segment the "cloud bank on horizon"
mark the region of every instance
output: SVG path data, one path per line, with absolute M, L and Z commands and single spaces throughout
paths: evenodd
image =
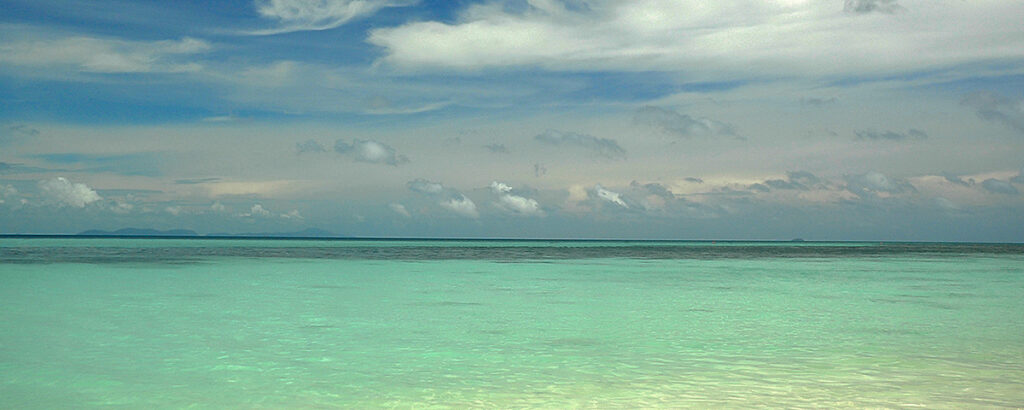
M 1019 23 L 1024 3 L 941 0 L 725 0 L 712 3 L 693 0 L 481 0 L 457 2 L 402 0 L 236 0 L 192 3 L 34 0 L 0 0 L 0 91 L 6 96 L 0 115 L 0 233 L 53 233 L 135 226 L 215 232 L 297 231 L 311 226 L 353 236 L 664 238 L 1024 241 L 1024 36 Z

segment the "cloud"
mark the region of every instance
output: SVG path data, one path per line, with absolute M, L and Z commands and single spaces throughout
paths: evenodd
M 830 104 L 834 104 L 837 100 L 834 96 L 829 98 L 800 98 L 800 104 L 804 106 L 819 107 Z
M 396 213 L 406 218 L 411 218 L 411 215 L 404 205 L 396 203 L 389 204 L 389 208 Z
M 227 209 L 226 208 L 220 201 L 215 201 L 210 207 L 211 210 L 215 212 L 223 212 Z
M 1019 191 L 1011 184 L 1008 182 L 1000 180 L 990 178 L 983 181 L 981 186 L 988 191 L 994 193 L 1010 195 L 1018 195 Z
M 445 187 L 441 183 L 433 182 L 420 178 L 407 183 L 407 187 L 412 191 L 427 194 L 439 194 L 445 191 Z
M 252 205 L 249 212 L 245 213 L 238 214 L 238 216 L 243 217 L 267 217 L 271 215 L 271 212 L 265 208 L 264 208 L 262 204 L 257 203 Z
M 502 144 L 498 144 L 493 144 L 486 145 L 483 147 L 492 153 L 499 154 L 505 154 L 509 153 L 508 148 Z
M 618 145 L 617 141 L 606 138 L 600 138 L 589 135 L 567 132 L 561 132 L 553 130 L 548 130 L 541 134 L 534 137 L 535 140 L 542 143 L 555 146 L 570 145 L 584 148 L 600 156 L 611 159 L 625 159 L 626 151 Z
M 186 37 L 179 40 L 145 41 L 131 41 L 83 36 L 50 39 L 13 41 L 0 45 L 0 62 L 23 67 L 67 69 L 73 71 L 89 73 L 168 73 L 195 72 L 202 68 L 200 64 L 187 60 L 193 55 L 211 50 L 213 46 L 202 40 Z
M 868 130 L 859 130 L 854 132 L 858 139 L 867 140 L 889 140 L 894 141 L 912 139 L 925 139 L 929 136 L 925 132 L 917 129 L 910 129 L 904 133 L 892 131 L 878 131 L 870 129 Z
M 405 155 L 400 155 L 390 146 L 376 141 L 355 139 L 353 143 L 349 144 L 343 140 L 337 140 L 334 148 L 337 153 L 351 156 L 355 160 L 361 162 L 385 164 L 395 166 L 409 161 Z
M 440 183 L 419 178 L 407 183 L 407 188 L 414 192 L 427 195 L 435 199 L 440 206 L 451 211 L 463 216 L 475 219 L 480 217 L 475 203 L 457 190 L 446 187 Z
M 180 215 L 183 210 L 181 206 L 169 206 L 165 208 L 165 212 L 166 212 L 174 216 L 176 216 Z
M 41 181 L 38 183 L 42 196 L 51 202 L 59 206 L 69 206 L 79 208 L 83 208 L 87 205 L 103 199 L 98 193 L 83 183 L 73 183 L 63 177 L 57 177 L 52 179 Z
M 455 213 L 465 217 L 475 219 L 479 217 L 479 214 L 475 203 L 467 197 L 461 194 L 457 194 L 457 196 L 441 201 L 439 205 Z
M 296 149 L 299 154 L 306 153 L 310 153 L 327 152 L 326 148 L 321 144 L 314 140 L 310 139 L 305 141 L 296 143 Z
M 633 118 L 634 124 L 655 128 L 666 134 L 681 137 L 710 136 L 737 136 L 735 128 L 730 124 L 707 118 L 696 118 L 667 109 L 651 106 L 645 106 L 636 111 Z
M 200 183 L 215 182 L 221 179 L 217 177 L 208 177 L 206 178 L 197 178 L 175 179 L 173 183 L 178 183 L 178 185 L 183 185 L 187 186 L 200 185 Z
M 19 193 L 17 189 L 10 185 L 0 185 L 0 204 L 17 203 L 21 198 Z
M 917 191 L 909 182 L 904 181 L 894 180 L 879 172 L 872 171 L 864 174 L 846 176 L 846 189 L 852 193 L 862 198 L 871 197 L 876 197 L 880 193 L 893 194 Z
M 257 2 L 257 12 L 264 18 L 278 21 L 278 27 L 250 32 L 254 35 L 268 35 L 300 31 L 326 30 L 338 27 L 352 20 L 371 15 L 383 8 L 390 7 L 402 7 L 416 3 L 416 0 L 265 0 Z
M 1010 179 L 1011 182 L 1020 184 L 1024 184 L 1024 169 L 1022 169 L 1018 174 Z
M 1024 132 L 1024 100 L 1014 100 L 1000 94 L 991 92 L 977 92 L 965 96 L 962 100 L 961 104 L 974 108 L 978 116 L 982 119 L 1001 123 L 1019 132 Z
M 544 212 L 540 207 L 537 200 L 518 195 L 512 193 L 513 189 L 510 185 L 495 181 L 490 184 L 490 188 L 495 194 L 499 196 L 498 206 L 508 212 L 519 215 L 528 216 L 545 216 Z
M 881 13 L 892 14 L 905 9 L 898 4 L 896 0 L 845 0 L 844 5 L 844 11 L 849 13 L 860 14 L 864 14 L 876 12 Z
M 548 170 L 545 166 L 539 163 L 534 163 L 533 168 L 535 177 L 541 177 L 547 174 Z
M 893 0 L 850 0 L 843 5 L 847 12 L 864 18 L 842 18 L 834 1 L 772 1 L 722 0 L 711 2 L 650 0 L 620 1 L 616 0 L 560 1 L 521 1 L 519 7 L 508 6 L 510 2 L 486 2 L 470 5 L 450 21 L 413 21 L 402 25 L 371 30 L 367 41 L 383 49 L 382 63 L 408 69 L 483 71 L 490 68 L 520 67 L 564 71 L 660 71 L 700 73 L 707 77 L 728 76 L 742 71 L 760 76 L 813 74 L 831 76 L 927 69 L 971 62 L 1019 59 L 1022 41 L 1017 16 L 1024 14 L 1024 5 L 1001 2 L 918 2 L 919 13 L 903 13 L 899 22 L 871 17 L 903 9 Z M 963 29 L 956 33 L 928 29 L 953 24 Z
M 972 186 L 975 182 L 973 179 L 965 180 L 958 176 L 953 174 L 945 173 L 942 175 L 946 181 L 959 185 L 964 186 Z
M 622 194 L 608 190 L 598 183 L 593 189 L 594 194 L 600 199 L 617 205 L 623 208 L 629 208 L 629 206 L 622 198 Z
M 687 177 L 683 180 L 690 182 L 699 184 L 703 184 L 704 183 L 703 179 L 696 177 Z
M 816 189 L 825 188 L 826 182 L 812 173 L 805 171 L 789 171 L 785 179 L 767 179 L 760 183 L 756 183 L 749 186 L 750 189 L 762 192 L 769 192 L 772 190 L 793 190 L 808 191 L 812 189 Z
M 284 219 L 287 219 L 299 221 L 303 220 L 304 218 L 301 214 L 297 209 L 294 209 L 286 213 L 281 214 L 280 217 Z

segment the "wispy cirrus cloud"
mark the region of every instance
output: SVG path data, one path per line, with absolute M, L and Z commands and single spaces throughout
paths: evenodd
M 26 37 L 18 36 L 11 40 L 0 42 L 0 62 L 13 66 L 45 70 L 52 69 L 76 72 L 105 74 L 126 73 L 175 73 L 199 71 L 203 66 L 194 60 L 194 55 L 210 51 L 213 47 L 204 40 L 187 37 L 176 40 L 143 41 L 85 36 L 68 36 L 58 37 L 52 36 Z
M 255 3 L 257 11 L 261 17 L 278 23 L 275 27 L 251 31 L 247 34 L 260 35 L 269 35 L 301 31 L 315 31 L 333 29 L 356 19 L 371 15 L 384 8 L 391 7 L 402 7 L 414 4 L 419 0 L 259 0 Z
M 914 140 L 920 140 L 928 138 L 928 134 L 923 131 L 916 129 L 910 129 L 905 132 L 889 131 L 891 130 L 880 131 L 872 129 L 854 131 L 857 139 L 866 140 L 886 140 L 891 141 Z
M 505 7 L 497 1 L 468 6 L 454 22 L 420 21 L 371 30 L 367 41 L 385 50 L 380 62 L 408 69 L 439 69 L 477 71 L 492 68 L 539 68 L 562 71 L 594 70 L 663 71 L 698 73 L 706 77 L 728 76 L 739 72 L 784 75 L 846 75 L 928 69 L 976 61 L 996 61 L 1002 58 L 1018 59 L 1024 37 L 1015 29 L 1024 6 L 995 2 L 917 2 L 912 13 L 900 13 L 900 21 L 894 21 L 891 15 L 904 9 L 894 0 L 846 0 L 842 6 L 830 1 L 768 1 L 724 0 L 711 3 L 680 1 L 641 0 L 635 1 L 596 0 L 584 2 L 532 1 L 522 7 Z M 955 24 L 971 36 L 927 29 L 947 24 Z M 957 40 L 958 47 L 947 46 Z

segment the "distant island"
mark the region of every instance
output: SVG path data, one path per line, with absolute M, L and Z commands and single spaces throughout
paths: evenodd
M 314 228 L 310 228 L 299 231 L 291 232 L 260 232 L 238 233 L 215 233 L 203 235 L 191 230 L 183 229 L 160 230 L 148 228 L 124 228 L 113 231 L 99 230 L 94 229 L 81 232 L 75 236 L 90 236 L 99 237 L 104 236 L 127 237 L 135 236 L 146 237 L 215 237 L 219 238 L 228 237 L 261 237 L 284 238 L 344 238 L 345 236 L 339 235 L 322 229 Z

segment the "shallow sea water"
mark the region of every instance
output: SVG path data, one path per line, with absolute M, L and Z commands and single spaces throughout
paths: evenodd
M 1024 407 L 1024 245 L 474 241 L 355 241 L 1 238 L 0 243 L 0 408 L 165 408 L 536 407 L 540 408 L 725 407 Z

